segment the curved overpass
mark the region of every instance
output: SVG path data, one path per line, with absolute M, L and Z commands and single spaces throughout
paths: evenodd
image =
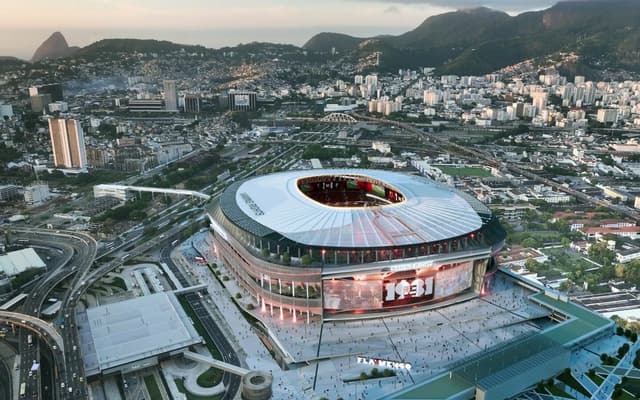
M 35 244 L 56 248 L 71 248 L 71 257 L 65 256 L 58 268 L 50 271 L 33 286 L 23 308 L 25 314 L 16 313 L 22 316 L 21 320 L 28 322 L 27 317 L 38 319 L 43 302 L 51 291 L 62 282 L 74 275 L 74 281 L 83 278 L 93 264 L 97 249 L 97 243 L 91 236 L 83 233 L 64 231 L 56 231 L 38 228 L 14 228 L 13 232 L 29 240 L 30 244 Z M 66 329 L 58 333 L 55 327 L 47 324 L 57 335 L 56 340 L 46 342 L 50 347 L 57 346 L 57 350 L 52 349 L 56 371 L 56 377 L 66 383 L 70 383 L 68 370 L 78 364 L 79 357 L 77 351 L 69 351 L 73 346 L 78 344 L 77 333 L 74 329 Z M 29 398 L 34 396 L 42 398 L 39 374 L 27 380 L 26 376 L 30 366 L 21 366 L 20 373 L 21 382 L 27 382 L 27 394 Z M 37 342 L 32 346 L 27 345 L 25 335 L 21 335 L 20 346 L 20 354 L 27 359 L 39 360 L 39 348 Z M 73 309 L 66 309 L 62 308 L 59 315 L 65 315 L 65 324 L 70 328 L 76 324 Z M 63 391 L 59 385 L 55 385 L 56 398 L 63 399 L 73 395 Z M 85 392 L 83 383 L 77 388 L 80 396 L 84 396 Z M 54 395 L 50 391 L 48 396 Z
M 52 325 L 41 319 L 25 314 L 7 311 L 0 311 L 0 322 L 9 323 L 30 330 L 39 335 L 45 335 L 50 339 L 49 343 L 55 343 L 62 352 L 64 352 L 64 342 L 62 337 Z M 62 353 L 62 357 L 64 358 L 64 353 Z

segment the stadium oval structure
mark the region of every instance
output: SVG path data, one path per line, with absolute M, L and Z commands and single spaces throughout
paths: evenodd
M 486 276 L 494 270 L 493 256 L 504 244 L 505 232 L 490 209 L 471 196 L 420 176 L 377 170 L 353 169 L 316 169 L 284 172 L 250 178 L 229 185 L 209 212 L 214 246 L 220 260 L 253 297 L 263 312 L 286 312 L 308 318 L 312 315 L 321 315 L 324 319 L 373 317 L 383 314 L 413 312 L 462 301 L 480 295 Z

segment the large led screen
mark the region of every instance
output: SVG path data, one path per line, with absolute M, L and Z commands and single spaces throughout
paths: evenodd
M 361 279 L 337 279 L 323 280 L 323 301 L 325 313 L 353 312 L 363 312 L 417 305 L 451 297 L 471 287 L 473 280 L 473 262 L 467 262 L 426 269 L 400 271 L 391 274 L 366 276 Z
M 334 310 L 338 311 L 351 310 L 356 310 L 379 309 L 382 305 L 382 282 L 379 280 L 371 280 L 367 281 L 363 280 L 339 279 L 333 280 L 325 280 L 323 284 L 323 297 L 324 307 L 326 311 Z

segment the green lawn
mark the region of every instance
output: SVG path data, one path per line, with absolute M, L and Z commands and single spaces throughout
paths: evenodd
M 563 373 L 559 375 L 557 379 L 561 381 L 574 389 L 588 397 L 591 397 L 591 394 L 573 377 L 570 373 L 564 372 Z
M 194 327 L 206 342 L 206 346 L 213 358 L 220 360 L 222 360 L 222 356 L 212 340 L 209 336 L 199 320 L 187 302 L 183 298 L 178 298 L 185 311 L 194 323 Z M 212 387 L 216 385 L 221 381 L 223 372 L 215 368 L 211 368 L 199 376 L 197 381 L 200 386 L 207 387 Z
M 640 379 L 632 378 L 627 378 L 627 379 L 623 385 L 623 389 L 624 389 L 628 391 L 632 394 L 640 397 Z
M 113 280 L 110 284 L 114 286 L 118 287 L 124 290 L 125 291 L 127 291 L 127 287 L 124 281 L 121 277 L 117 277 L 113 279 Z
M 445 174 L 455 177 L 491 177 L 491 172 L 480 167 L 461 167 L 459 168 L 451 166 L 433 165 L 435 167 L 441 170 Z
M 600 386 L 604 382 L 604 378 L 597 374 L 596 373 L 593 377 L 589 376 L 589 377 L 596 385 Z
M 203 373 L 197 378 L 197 382 L 199 386 L 210 388 L 208 387 L 213 387 L 217 385 L 222 379 L 223 371 L 212 367 Z
M 187 398 L 187 400 L 220 400 L 222 397 L 222 395 L 204 396 L 199 396 L 192 394 L 185 389 L 182 379 L 175 379 L 174 381 L 177 387 L 180 392 L 185 394 Z
M 613 366 L 617 366 L 620 360 L 618 358 L 614 357 L 610 357 L 607 361 L 602 364 L 604 365 Z
M 634 396 L 627 392 L 628 391 L 623 390 L 621 395 L 617 397 L 614 397 L 615 400 L 634 400 L 638 398 Z
M 181 304 L 186 313 L 190 318 L 193 322 L 195 328 L 200 335 L 206 342 L 206 346 L 211 354 L 212 357 L 219 360 L 222 360 L 222 356 L 212 340 L 209 336 L 199 320 L 187 302 L 182 298 L 178 298 Z
M 148 391 L 151 398 L 151 400 L 163 400 L 163 399 L 162 395 L 155 378 L 153 375 L 149 375 L 144 377 L 144 381 Z
M 564 391 L 563 390 L 551 385 L 546 385 L 545 387 L 548 392 L 553 395 L 570 399 L 575 399 L 575 398 Z

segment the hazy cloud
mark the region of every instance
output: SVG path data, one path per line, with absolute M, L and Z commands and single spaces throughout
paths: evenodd
M 507 11 L 525 11 L 546 8 L 555 4 L 557 0 L 355 0 L 355 1 L 375 3 L 405 4 L 410 5 L 420 5 L 440 7 L 454 9 L 469 8 L 483 6 L 495 9 Z
M 389 13 L 387 14 L 395 13 L 399 13 L 400 11 L 399 7 L 395 5 L 392 5 L 384 10 L 384 13 Z

